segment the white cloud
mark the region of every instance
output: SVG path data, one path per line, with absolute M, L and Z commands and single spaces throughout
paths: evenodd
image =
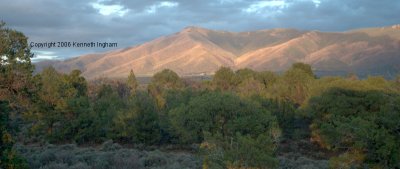
M 312 0 L 316 7 L 320 7 L 319 6 L 321 3 L 321 1 L 319 0 Z
M 277 12 L 281 10 L 286 7 L 287 7 L 287 3 L 283 0 L 271 0 L 273 1 L 268 0 L 266 1 L 260 1 L 252 4 L 247 8 L 246 8 L 242 11 L 249 13 L 260 13 L 266 9 L 272 9 L 276 11 L 274 12 Z
M 46 51 L 33 51 L 33 53 L 35 53 L 34 57 L 31 59 L 33 62 L 43 60 L 48 60 L 59 59 L 59 57 L 54 53 L 56 52 Z
M 116 15 L 120 17 L 124 16 L 128 11 L 129 13 L 129 9 L 125 9 L 124 6 L 120 5 L 107 5 L 100 3 L 104 1 L 98 1 L 95 3 L 91 3 L 91 5 L 93 8 L 98 10 L 101 15 L 107 16 L 112 15 Z
M 157 3 L 153 5 L 152 5 L 146 9 L 146 12 L 149 13 L 156 13 L 156 11 L 160 8 L 170 8 L 175 7 L 179 5 L 179 3 L 175 2 L 168 1 L 165 1 Z
M 235 3 L 242 2 L 242 0 L 219 0 L 220 4 L 228 4 L 231 3 L 229 4 Z

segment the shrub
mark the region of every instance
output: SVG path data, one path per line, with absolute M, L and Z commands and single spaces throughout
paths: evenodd
M 355 91 L 335 88 L 315 98 L 311 99 L 309 109 L 313 116 L 313 124 L 311 125 L 312 135 L 312 140 L 319 143 L 322 147 L 345 154 L 332 160 L 332 165 L 347 163 L 349 167 L 358 165 L 365 163 L 371 166 L 380 166 L 384 168 L 400 168 L 400 135 L 398 134 L 400 117 L 400 96 L 393 94 L 389 94 L 379 91 Z
M 54 145 L 36 146 L 25 146 L 19 145 L 17 150 L 27 159 L 29 167 L 33 169 L 51 169 L 55 168 L 68 169 L 128 169 L 134 168 L 136 169 L 153 168 L 191 168 L 200 168 L 201 164 L 201 160 L 192 154 L 184 153 L 163 152 L 158 150 L 152 151 L 141 151 L 134 149 L 130 149 L 124 148 L 119 145 L 114 143 L 111 140 L 106 142 L 100 147 L 98 149 L 94 148 L 84 148 L 78 147 L 72 144 L 68 145 L 62 145 L 58 146 Z M 117 149 L 114 147 L 120 147 Z

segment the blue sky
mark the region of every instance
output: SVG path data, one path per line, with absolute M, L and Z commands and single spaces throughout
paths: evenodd
M 90 0 L 86 1 L 78 0 L 1 0 L 0 5 L 0 19 L 6 22 L 8 26 L 23 32 L 28 36 L 30 42 L 57 42 L 61 41 L 72 42 L 116 42 L 120 48 L 136 45 L 164 35 L 175 33 L 188 26 L 198 26 L 213 29 L 231 31 L 246 31 L 276 28 L 293 28 L 305 30 L 336 31 L 342 31 L 365 27 L 378 27 L 400 24 L 400 0 L 167 0 L 141 0 Z M 103 52 L 111 49 L 93 48 L 63 48 L 43 49 L 33 48 L 37 59 L 65 59 L 89 53 Z

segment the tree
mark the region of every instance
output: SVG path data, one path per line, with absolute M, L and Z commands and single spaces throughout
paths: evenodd
M 226 145 L 227 148 L 225 153 L 227 161 L 227 165 L 233 168 L 274 168 L 278 166 L 278 162 L 274 156 L 275 148 L 273 142 L 269 136 L 265 134 L 261 134 L 255 137 L 247 135 L 236 134 L 238 135 L 230 142 L 230 145 Z
M 76 97 L 87 96 L 87 84 L 86 79 L 82 76 L 80 75 L 82 74 L 80 70 L 73 70 L 69 75 L 65 77 L 66 82 L 70 84 L 76 91 Z
M 276 74 L 272 72 L 268 71 L 264 71 L 262 72 L 258 72 L 258 74 L 257 78 L 263 85 L 264 83 L 265 88 L 268 88 L 269 87 L 276 82 L 277 82 L 278 78 Z
M 159 120 L 158 114 L 155 106 L 151 98 L 147 93 L 143 92 L 138 92 L 136 96 L 131 100 L 127 110 L 126 111 L 122 111 L 115 117 L 113 121 L 114 131 L 118 139 L 128 140 L 149 145 L 158 144 L 161 138 Z
M 304 128 L 308 129 L 308 123 L 303 122 L 307 120 L 305 117 L 298 114 L 296 112 L 295 104 L 289 101 L 282 100 L 276 99 L 267 99 L 262 96 L 255 96 L 251 97 L 252 100 L 259 103 L 262 107 L 262 108 L 267 110 L 271 112 L 272 114 L 276 116 L 279 123 L 279 125 L 282 129 L 282 133 L 285 138 L 293 139 L 293 137 L 298 137 L 299 133 L 295 133 L 295 131 L 300 131 L 300 129 L 304 129 Z
M 264 92 L 265 86 L 261 82 L 256 80 L 252 77 L 247 79 L 246 79 L 241 82 L 237 87 L 237 93 L 241 96 L 246 97 L 250 97 L 256 95 L 262 95 Z
M 168 69 L 164 69 L 163 71 L 156 73 L 153 77 L 151 82 L 148 87 L 149 92 L 156 101 L 158 108 L 164 108 L 164 107 L 166 103 L 165 96 L 167 91 L 172 90 L 179 90 L 184 89 L 185 85 L 178 75 L 174 72 L 173 71 Z
M 282 97 L 287 100 L 295 103 L 298 105 L 302 105 L 308 96 L 309 92 L 309 87 L 311 83 L 315 78 L 314 74 L 313 74 L 310 66 L 305 64 L 299 63 L 297 63 L 293 65 L 291 69 L 287 70 L 284 74 L 280 82 L 278 91 L 280 92 L 281 97 Z
M 221 67 L 215 74 L 212 81 L 213 85 L 218 89 L 226 91 L 231 90 L 236 86 L 237 82 L 237 80 L 234 72 L 229 68 L 225 67 Z
M 257 72 L 253 70 L 246 68 L 244 69 L 240 69 L 236 71 L 233 79 L 234 82 L 231 83 L 231 86 L 234 86 L 236 91 L 241 95 L 251 96 L 256 94 L 260 95 L 264 95 L 266 91 L 265 89 L 268 88 L 277 81 L 278 77 L 272 72 L 269 71 Z
M 291 68 L 292 69 L 296 69 L 301 70 L 308 75 L 312 77 L 316 77 L 312 70 L 311 66 L 307 64 L 301 63 L 294 63 Z
M 156 86 L 162 89 L 180 89 L 184 87 L 184 83 L 183 82 L 177 74 L 173 71 L 168 69 L 164 69 L 164 70 L 155 74 L 152 79 L 151 84 L 152 85 Z
M 29 105 L 32 92 L 34 88 L 32 80 L 32 76 L 33 66 L 30 59 L 34 56 L 30 51 L 27 41 L 27 37 L 25 37 L 23 33 L 5 27 L 5 23 L 0 21 L 0 98 L 0 135 L 1 139 L 0 144 L 0 168 L 10 169 L 13 168 L 27 168 L 26 162 L 18 156 L 12 146 L 14 142 L 12 136 L 10 125 L 10 122 L 16 120 L 10 118 L 10 113 L 15 117 L 20 117 L 22 112 L 26 111 Z
M 20 32 L 6 28 L 5 27 L 5 23 L 0 22 L 0 80 L 2 83 L 0 85 L 0 99 L 8 101 L 12 109 L 15 109 L 21 106 L 18 102 L 21 103 L 26 99 L 29 94 L 29 92 L 32 88 L 31 83 L 32 78 L 32 74 L 34 67 L 31 63 L 31 58 L 34 55 L 31 53 L 27 43 L 27 38 Z
M 136 93 L 137 87 L 138 87 L 138 83 L 135 75 L 133 71 L 134 70 L 131 70 L 129 75 L 128 77 L 127 84 L 130 90 L 131 97 L 132 95 L 133 97 Z
M 32 74 L 34 67 L 31 63 L 30 59 L 34 56 L 30 51 L 27 42 L 27 37 L 22 33 L 5 27 L 5 23 L 0 22 L 0 89 L 0 100 L 6 101 L 13 112 L 17 111 L 21 112 L 26 108 L 29 102 L 30 96 L 32 94 L 32 90 L 34 90 Z
M 245 69 L 240 69 L 235 72 L 236 77 L 239 83 L 242 82 L 247 79 L 251 78 L 256 79 L 258 74 L 259 73 L 254 71 L 254 70 L 247 68 L 243 68 Z
M 34 111 L 35 119 L 36 123 L 32 129 L 33 132 L 39 134 L 43 134 L 51 141 L 71 140 L 74 134 L 73 123 L 82 113 L 87 113 L 89 106 L 89 101 L 87 95 L 87 85 L 86 81 L 81 75 L 80 71 L 76 70 L 72 71 L 69 75 L 60 73 L 58 73 L 54 68 L 50 67 L 43 70 L 37 77 L 40 82 L 40 89 L 37 94 L 38 98 L 35 102 L 36 108 Z
M 109 136 L 114 134 L 112 130 L 113 120 L 117 113 L 126 109 L 126 106 L 123 100 L 119 97 L 117 92 L 113 89 L 111 85 L 104 85 L 104 83 L 98 92 L 98 97 L 94 101 L 92 105 L 92 109 L 91 116 L 90 125 L 86 128 L 81 129 L 80 133 L 81 137 L 85 140 L 91 140 L 89 141 L 99 142 L 104 141 L 109 138 Z
M 400 168 L 400 137 L 399 133 L 400 110 L 400 96 L 395 94 L 388 94 L 381 91 L 356 91 L 337 88 L 333 88 L 320 96 L 311 99 L 309 105 L 308 111 L 312 113 L 313 122 L 311 126 L 312 134 L 312 139 L 323 147 L 338 152 L 346 152 L 339 157 L 332 159 L 332 165 L 336 165 L 338 160 L 340 164 L 347 160 L 350 166 L 356 166 L 363 162 L 367 164 L 372 168 Z M 348 161 L 349 158 L 358 159 Z
M 182 105 L 170 111 L 171 123 L 175 130 L 177 135 L 182 143 L 201 143 L 205 153 L 207 166 L 213 166 L 215 161 L 222 161 L 225 167 L 232 165 L 236 167 L 259 167 L 268 163 L 272 166 L 276 166 L 276 161 L 273 156 L 276 146 L 279 141 L 280 133 L 276 118 L 269 112 L 263 109 L 256 103 L 240 99 L 238 96 L 229 93 L 211 92 L 191 99 L 187 105 Z M 221 158 L 214 159 L 214 154 L 222 153 Z M 257 145 L 257 148 L 248 148 Z

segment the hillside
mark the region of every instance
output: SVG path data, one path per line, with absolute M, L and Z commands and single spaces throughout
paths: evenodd
M 59 62 L 40 62 L 36 64 L 40 71 L 42 67 L 51 65 L 63 72 L 68 72 L 74 69 L 80 69 L 85 77 L 92 78 L 101 76 L 112 77 L 126 77 L 131 69 L 139 76 L 149 76 L 166 68 L 171 69 L 181 75 L 213 74 L 221 65 L 235 69 L 244 68 L 250 68 L 260 71 L 266 70 L 277 71 L 286 70 L 292 63 L 303 62 L 311 65 L 317 74 L 332 75 L 355 73 L 361 75 L 382 75 L 388 77 L 394 77 L 400 70 L 400 27 L 395 25 L 390 27 L 361 29 L 344 32 L 335 32 L 303 31 L 291 29 L 276 29 L 247 32 L 237 32 L 218 31 L 195 27 L 188 27 L 177 33 L 159 38 L 140 45 L 99 54 L 90 54 Z

